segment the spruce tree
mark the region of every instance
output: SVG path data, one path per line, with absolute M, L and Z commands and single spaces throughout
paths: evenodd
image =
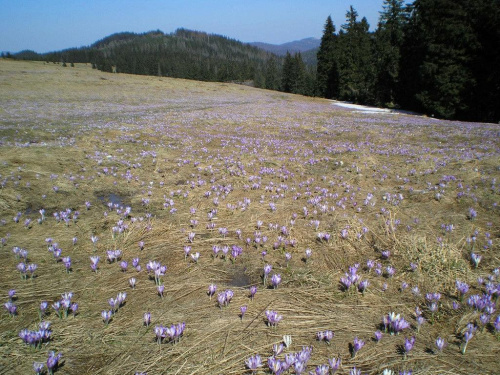
M 287 51 L 283 64 L 282 73 L 281 90 L 289 93 L 293 91 L 295 79 L 294 75 L 295 73 L 294 61 L 290 53 Z
M 361 21 L 357 21 L 358 14 L 352 6 L 346 15 L 347 23 L 343 25 L 339 35 L 338 48 L 339 89 L 339 99 L 365 104 L 373 102 L 374 90 L 374 75 L 372 41 L 369 31 L 369 25 L 365 17 Z
M 307 89 L 307 77 L 306 68 L 301 56 L 300 52 L 294 55 L 293 60 L 293 76 L 294 78 L 292 86 L 292 91 L 290 92 L 297 94 L 306 95 Z
M 279 90 L 280 86 L 280 82 L 279 71 L 278 65 L 274 56 L 270 56 L 266 62 L 265 77 L 265 88 L 272 90 Z
M 325 23 L 324 32 L 321 41 L 320 47 L 317 54 L 317 89 L 319 95 L 327 98 L 331 98 L 335 97 L 338 91 L 338 70 L 336 62 L 335 49 L 336 42 L 335 27 L 331 18 L 329 15 Z
M 401 54 L 400 50 L 402 46 L 407 15 L 404 4 L 404 0 L 384 0 L 383 9 L 381 13 L 378 28 L 375 34 L 376 74 L 375 92 L 376 98 L 376 103 L 380 105 L 393 105 L 396 99 L 396 91 L 398 86 Z
M 473 28 L 468 11 L 469 0 L 416 0 L 405 39 L 402 58 L 403 64 L 402 82 L 403 102 L 412 108 L 442 118 L 455 118 L 462 113 L 471 113 L 470 103 L 467 99 L 469 91 L 474 89 L 477 83 L 471 66 L 477 56 L 478 40 Z

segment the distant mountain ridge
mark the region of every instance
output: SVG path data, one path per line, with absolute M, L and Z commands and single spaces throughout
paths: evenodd
M 285 56 L 288 51 L 292 54 L 299 52 L 304 52 L 319 48 L 321 41 L 320 39 L 312 37 L 298 40 L 277 45 L 278 44 L 272 44 L 260 42 L 253 42 L 248 44 L 280 56 Z

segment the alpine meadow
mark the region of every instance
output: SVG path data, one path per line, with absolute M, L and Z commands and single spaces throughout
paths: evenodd
M 348 11 L 345 24 L 338 26 L 327 16 L 321 40 L 303 39 L 320 47 L 278 54 L 225 37 L 181 28 L 175 32 L 118 33 L 86 47 L 42 54 L 28 51 L 3 56 L 0 65 L 0 374 L 210 375 L 214 374 L 411 375 L 500 374 L 500 148 L 498 50 L 493 48 L 498 35 L 499 1 L 417 0 L 409 6 L 398 0 L 385 0 L 378 27 L 374 32 L 352 6 Z

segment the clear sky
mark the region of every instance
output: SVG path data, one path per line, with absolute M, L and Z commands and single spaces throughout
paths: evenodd
M 337 30 L 345 20 L 345 14 L 351 4 L 356 9 L 360 17 L 366 17 L 372 29 L 376 28 L 383 0 L 184 0 L 0 0 L 0 51 L 16 52 L 26 49 L 30 49 L 40 53 L 74 47 L 86 46 L 113 33 L 125 31 L 144 32 L 157 29 L 169 33 L 180 27 L 223 35 L 245 42 L 255 41 L 279 44 L 308 37 L 321 37 L 326 18 L 331 15 Z

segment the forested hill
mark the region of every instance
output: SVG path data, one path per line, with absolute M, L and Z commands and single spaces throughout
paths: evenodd
M 182 29 L 178 29 L 174 33 L 166 34 L 158 30 L 140 34 L 126 32 L 111 35 L 87 47 L 69 49 L 61 51 L 38 55 L 39 59 L 51 62 L 76 63 L 91 63 L 95 68 L 105 71 L 112 71 L 115 66 L 118 73 L 125 73 L 145 75 L 156 75 L 208 81 L 255 81 L 256 86 L 261 86 L 268 61 L 276 59 L 272 54 L 252 46 L 223 36 Z M 34 54 L 30 51 L 24 51 L 13 57 L 20 58 L 34 59 Z
M 253 42 L 249 44 L 259 48 L 275 54 L 279 56 L 285 56 L 287 52 L 294 53 L 301 52 L 302 54 L 307 51 L 315 50 L 319 48 L 321 40 L 316 38 L 312 37 L 277 45 L 259 42 Z

